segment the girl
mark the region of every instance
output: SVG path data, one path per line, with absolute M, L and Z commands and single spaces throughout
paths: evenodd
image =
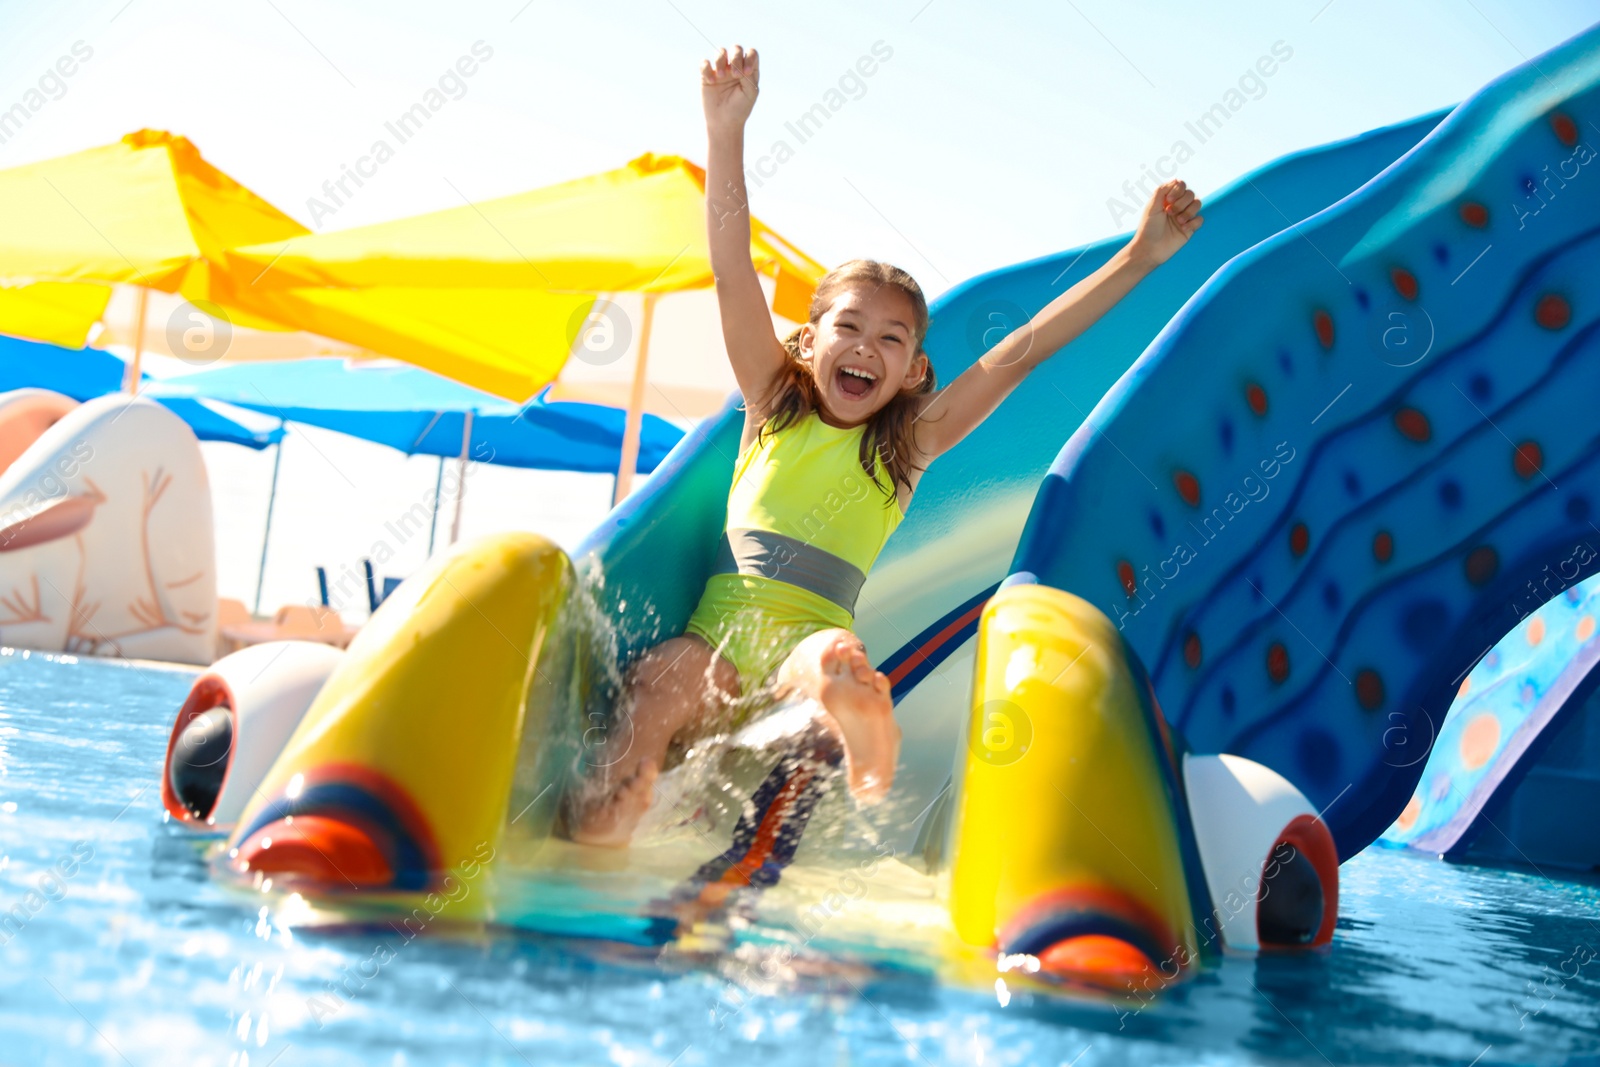
M 619 727 L 602 744 L 590 800 L 579 804 L 573 837 L 588 844 L 625 845 L 652 798 L 654 783 L 674 740 L 694 734 L 760 695 L 810 697 L 843 744 L 849 789 L 860 803 L 880 801 L 892 783 L 900 740 L 886 676 L 872 668 L 862 643 L 851 631 L 856 594 L 877 555 L 902 518 L 924 470 L 986 418 L 1032 369 L 1093 324 L 1202 226 L 1201 202 L 1176 179 L 1157 188 L 1128 244 L 1095 272 L 1052 301 L 1028 325 L 1013 332 L 944 388 L 936 390 L 932 367 L 921 346 L 928 327 L 927 305 L 918 284 L 902 270 L 875 261 L 851 260 L 820 280 L 805 325 L 779 342 L 751 258 L 743 159 L 743 130 L 758 95 L 758 54 L 738 47 L 702 64 L 702 94 L 709 144 L 706 191 L 709 243 L 725 343 L 746 408 L 719 567 L 682 635 L 655 646 L 630 668 Z

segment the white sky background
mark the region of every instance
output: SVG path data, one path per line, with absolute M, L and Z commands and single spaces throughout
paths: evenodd
M 96 50 L 66 91 L 0 149 L 0 167 L 103 144 L 145 125 L 187 135 L 212 162 L 308 225 L 307 202 L 480 38 L 495 52 L 452 101 L 321 228 L 342 228 L 455 205 L 514 192 L 617 166 L 646 150 L 705 159 L 696 68 L 713 43 L 753 43 L 763 51 L 764 85 L 748 138 L 752 157 L 782 136 L 797 155 L 751 195 L 756 212 L 824 263 L 877 254 L 907 267 L 932 294 L 974 274 L 1113 233 L 1105 200 L 1184 133 L 1183 124 L 1220 98 L 1279 39 L 1295 54 L 1184 170 L 1202 193 L 1278 155 L 1441 107 L 1600 18 L 1600 3 L 1491 0 L 1333 0 L 1241 0 L 1205 5 L 1086 0 L 1025 3 L 901 0 L 775 4 L 673 0 L 556 5 L 544 0 L 354 3 L 325 0 L 236 0 L 232 2 L 0 0 L 0 106 L 9 106 L 78 38 Z M 819 134 L 801 146 L 784 129 L 880 39 L 895 53 Z
M 95 49 L 66 87 L 0 148 L 0 168 L 100 145 L 145 126 L 187 135 L 208 160 L 309 226 L 308 199 L 384 136 L 397 154 L 316 229 L 343 228 L 499 196 L 619 166 L 645 150 L 705 159 L 697 66 L 716 44 L 750 43 L 762 49 L 763 86 L 746 142 L 752 162 L 782 138 L 795 155 L 750 195 L 758 216 L 826 265 L 861 255 L 890 260 L 913 272 L 931 296 L 982 272 L 1116 233 L 1106 201 L 1182 137 L 1197 150 L 1181 175 L 1203 194 L 1276 156 L 1455 103 L 1495 76 L 1600 20 L 1596 0 L 1229 0 L 1227 4 L 882 0 L 759 5 L 745 0 L 664 0 L 556 5 L 545 0 L 355 3 L 338 0 L 94 0 L 0 0 L 0 110 L 12 107 L 78 39 Z M 312 593 L 311 563 L 352 564 L 382 535 L 382 526 L 432 487 L 435 465 L 332 434 L 297 432 L 286 452 L 264 608 Z M 513 526 L 539 529 L 570 545 L 605 512 L 610 478 L 489 470 L 469 479 L 464 535 Z M 271 456 L 206 445 L 217 496 L 223 593 L 251 599 Z M 382 126 L 411 106 L 479 39 L 495 52 L 413 139 L 401 145 Z M 1183 125 L 1211 106 L 1279 40 L 1294 53 L 1213 139 L 1198 145 Z M 894 53 L 804 145 L 786 129 L 881 40 Z M 385 571 L 404 575 L 422 561 L 422 545 L 405 544 Z

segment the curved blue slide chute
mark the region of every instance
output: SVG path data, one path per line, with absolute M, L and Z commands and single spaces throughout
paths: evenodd
M 1317 803 L 1345 858 L 1377 838 L 1406 806 L 1422 769 L 1415 748 L 1442 719 L 1469 668 L 1509 630 L 1546 567 L 1566 567 L 1576 581 L 1600 567 L 1593 553 L 1571 562 L 1600 519 L 1600 426 L 1593 414 L 1600 383 L 1600 199 L 1592 193 L 1600 134 L 1600 27 L 1499 78 L 1454 111 L 1411 151 L 1351 196 L 1241 255 L 1210 278 L 1095 408 L 1044 478 L 1013 567 L 1087 599 L 1113 618 L 1148 669 L 1166 715 L 1198 752 L 1235 752 L 1277 769 Z

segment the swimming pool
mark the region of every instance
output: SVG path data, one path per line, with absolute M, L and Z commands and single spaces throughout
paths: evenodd
M 370 927 L 284 930 L 258 899 L 212 882 L 194 839 L 163 820 L 156 780 L 174 713 L 193 672 L 5 651 L 0 651 L 0 909 L 13 917 L 0 933 L 0 1062 L 275 1065 L 352 1063 L 693 1065 L 742 1061 L 781 1064 L 1304 1063 L 1600 1062 L 1600 880 L 1546 880 L 1529 871 L 1451 866 L 1373 849 L 1344 866 L 1339 927 L 1331 955 L 1230 959 L 1152 1006 L 1089 1003 L 943 987 L 914 965 L 892 971 L 849 964 L 778 969 L 777 991 L 750 990 L 751 958 L 658 954 L 618 944 L 476 928 L 434 932 L 407 942 Z M 330 996 L 335 981 L 353 995 Z

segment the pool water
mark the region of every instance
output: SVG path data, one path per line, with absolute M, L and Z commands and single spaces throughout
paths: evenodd
M 1544 879 L 1533 871 L 1456 866 L 1374 849 L 1344 866 L 1340 923 L 1330 954 L 1228 959 L 1176 992 L 1145 1006 L 940 985 L 912 961 L 893 969 L 838 957 L 775 969 L 779 982 L 753 989 L 749 943 L 734 956 L 658 952 L 622 943 L 468 927 L 434 930 L 408 941 L 367 925 L 285 930 L 264 897 L 214 883 L 195 840 L 164 820 L 156 784 L 171 721 L 192 672 L 0 650 L 0 914 L 0 1015 L 0 1062 L 19 1064 L 590 1064 L 814 1064 L 1413 1063 L 1600 1062 L 1600 882 Z

